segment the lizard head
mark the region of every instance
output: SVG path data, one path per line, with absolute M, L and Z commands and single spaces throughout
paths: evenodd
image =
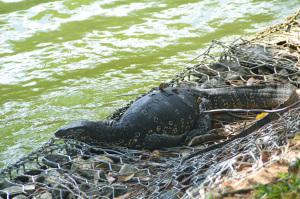
M 110 135 L 112 134 L 112 130 L 113 128 L 108 123 L 108 122 L 99 121 L 95 122 L 94 121 L 82 120 L 83 121 L 78 121 L 71 124 L 63 127 L 59 129 L 55 132 L 55 136 L 58 138 L 67 139 L 72 139 L 88 143 L 96 143 L 105 141 L 110 140 Z
M 73 139 L 81 141 L 87 141 L 88 139 L 92 139 L 92 137 L 93 133 L 97 133 L 95 131 L 96 122 L 89 121 L 85 120 L 81 121 L 78 121 L 71 124 L 63 127 L 59 129 L 55 132 L 55 136 L 59 138 L 68 139 Z

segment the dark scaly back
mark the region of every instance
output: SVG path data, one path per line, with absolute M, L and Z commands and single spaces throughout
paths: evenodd
M 154 91 L 145 96 L 133 103 L 131 107 L 126 111 L 119 121 L 118 125 L 123 127 L 127 129 L 126 131 L 135 132 L 138 128 L 139 133 L 146 134 L 156 133 L 161 134 L 181 134 L 192 129 L 193 128 L 198 116 L 199 110 L 197 99 L 197 97 L 194 92 L 189 89 L 177 88 L 169 87 L 164 89 L 161 91 Z
M 204 89 L 197 89 L 203 96 L 209 100 L 210 104 L 210 109 L 233 108 L 251 109 L 256 108 L 273 108 L 278 106 L 284 103 L 294 94 L 296 89 L 293 85 L 289 84 L 283 85 L 258 85 L 250 86 L 228 87 L 224 88 Z

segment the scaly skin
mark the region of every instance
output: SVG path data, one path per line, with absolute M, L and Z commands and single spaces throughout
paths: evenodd
M 295 88 L 289 85 L 275 86 L 277 85 L 269 85 L 267 86 L 231 87 L 212 89 L 186 88 L 180 88 L 169 87 L 154 91 L 144 96 L 133 103 L 118 121 L 101 121 L 97 122 L 89 121 L 81 121 L 59 129 L 55 134 L 55 137 L 76 139 L 84 142 L 103 143 L 115 144 L 135 148 L 142 148 L 155 149 L 176 146 L 184 144 L 195 135 L 200 135 L 205 133 L 211 129 L 211 115 L 202 111 L 207 110 L 225 108 L 243 108 L 247 109 L 256 108 L 271 108 L 284 103 L 295 89 Z
M 181 162 L 182 163 L 192 158 L 200 155 L 212 150 L 214 150 L 222 147 L 239 138 L 245 137 L 255 131 L 267 124 L 279 118 L 281 116 L 278 114 L 282 114 L 292 109 L 292 108 L 299 107 L 300 101 L 299 96 L 296 91 L 296 89 L 292 86 L 287 85 L 280 88 L 281 92 L 278 92 L 278 94 L 276 97 L 278 101 L 280 97 L 280 94 L 283 98 L 282 99 L 286 98 L 285 101 L 280 104 L 279 105 L 277 110 L 281 110 L 280 111 L 271 113 L 255 122 L 250 126 L 247 128 L 243 130 L 236 135 L 230 138 L 223 142 L 213 145 L 210 146 L 206 148 L 195 152 L 183 158 Z M 287 98 L 284 96 L 286 93 Z

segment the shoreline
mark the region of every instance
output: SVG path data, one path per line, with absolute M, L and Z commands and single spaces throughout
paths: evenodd
M 0 182 L 0 192 L 5 193 L 14 186 L 13 190 L 18 195 L 23 194 L 26 186 L 26 193 L 38 195 L 64 194 L 84 197 L 88 190 L 96 194 L 110 194 L 120 196 L 133 197 L 143 193 L 145 197 L 155 196 L 151 190 L 161 186 L 156 184 L 165 179 L 172 188 L 163 190 L 159 195 L 178 195 L 188 198 L 190 193 L 197 196 L 201 195 L 208 191 L 209 187 L 216 187 L 221 185 L 221 174 L 216 175 L 213 168 L 204 167 L 211 160 L 198 157 L 187 163 L 194 165 L 194 169 L 186 165 L 182 167 L 176 162 L 185 155 L 193 153 L 194 149 L 187 147 L 181 147 L 159 151 L 142 151 L 127 149 L 120 147 L 99 147 L 89 146 L 79 142 L 51 139 L 45 145 L 29 154 L 22 159 L 0 171 L 0 175 L 9 181 L 17 179 L 18 181 L 12 186 Z M 300 44 L 298 36 L 300 35 L 300 11 L 288 18 L 286 22 L 273 26 L 260 33 L 253 39 L 241 43 L 228 45 L 218 41 L 214 41 L 206 53 L 202 55 L 199 64 L 176 75 L 174 79 L 166 84 L 174 86 L 184 83 L 189 85 L 200 84 L 207 81 L 207 77 L 214 78 L 223 77 L 229 85 L 241 85 L 249 83 L 250 79 L 255 82 L 269 82 L 274 75 L 278 76 L 277 81 L 286 81 L 298 85 L 298 74 L 293 74 L 294 68 L 290 69 L 282 68 L 278 71 L 274 69 L 273 73 L 268 74 L 264 67 L 260 71 L 249 69 L 252 73 L 244 75 L 234 73 L 230 70 L 221 71 L 217 68 L 213 68 L 212 64 L 217 60 L 217 56 L 213 58 L 210 50 L 217 48 L 223 49 L 221 56 L 222 60 L 239 56 L 238 60 L 246 63 L 245 58 L 252 57 L 254 65 L 263 59 L 244 54 L 248 52 L 247 45 L 262 45 L 275 51 L 276 56 L 272 57 L 278 63 L 287 59 L 292 60 L 300 54 Z M 197 180 L 199 176 L 192 176 L 205 168 L 204 174 L 211 174 L 216 181 L 211 183 L 207 176 L 200 184 Z M 110 118 L 118 118 L 126 108 L 125 106 L 114 113 Z M 256 168 L 262 168 L 262 164 L 256 165 L 258 161 L 253 160 L 250 164 Z M 131 189 L 115 188 L 115 184 L 131 187 Z M 88 188 L 76 188 L 78 182 L 85 184 Z M 110 187 L 112 191 L 98 192 L 104 187 Z M 72 170 L 72 180 L 68 181 L 68 172 Z M 145 187 L 136 193 L 132 193 L 139 188 L 141 184 Z M 36 191 L 43 186 L 44 191 L 40 193 Z M 272 66 L 269 59 L 262 60 Z M 16 173 L 17 169 L 22 171 L 24 166 L 24 172 Z M 182 177 L 185 170 L 190 173 Z M 37 179 L 43 175 L 43 182 Z M 178 184 L 172 184 L 172 180 L 177 181 Z M 210 153 L 206 153 L 204 157 L 209 157 Z M 168 183 L 161 185 L 167 187 Z M 83 183 L 82 178 L 88 183 Z M 259 135 L 257 131 L 254 137 Z M 222 161 L 218 161 L 220 167 Z M 271 123 L 264 128 L 270 127 Z M 259 158 L 261 153 L 257 153 Z M 265 164 L 270 163 L 266 160 Z M 148 172 L 143 173 L 144 169 Z

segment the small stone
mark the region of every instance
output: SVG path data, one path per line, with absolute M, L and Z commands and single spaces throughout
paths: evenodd
M 22 194 L 16 196 L 14 196 L 13 199 L 27 199 L 28 197 Z
M 44 182 L 46 177 L 45 176 L 47 175 L 40 175 L 35 178 L 34 179 L 35 182 L 43 183 Z
M 57 154 L 50 154 L 45 156 L 44 156 L 42 160 L 43 164 L 44 164 L 52 168 L 64 168 L 69 169 L 71 165 L 71 162 L 68 156 L 65 156 Z
M 136 168 L 132 165 L 128 164 L 124 164 L 121 168 L 119 172 L 121 174 L 125 174 L 136 173 L 138 171 L 137 168 Z
M 289 165 L 288 170 L 289 174 L 298 175 L 300 174 L 300 159 L 296 158 L 297 159 L 292 160 Z
M 128 192 L 128 188 L 125 186 L 119 185 L 115 185 L 114 188 L 114 196 L 117 197 L 118 197 L 127 193 Z
M 92 187 L 88 184 L 83 183 L 85 184 L 80 184 L 79 187 L 80 190 L 84 192 L 86 192 Z
M 17 196 L 16 195 L 24 193 L 23 191 L 23 187 L 21 186 L 13 186 L 3 189 L 4 192 L 8 192 L 9 194 L 9 195 L 13 196 Z
M 100 193 L 99 196 L 100 194 L 103 198 L 107 197 L 105 198 L 112 198 L 113 194 L 114 191 L 112 187 L 104 187 L 100 190 Z
M 66 199 L 77 199 L 79 197 L 76 197 L 73 193 L 69 193 L 66 197 Z
M 237 74 L 233 72 L 228 72 L 226 78 L 225 76 L 225 80 L 239 80 L 240 79 L 240 75 Z
M 43 170 L 35 169 L 31 169 L 33 170 L 26 171 L 24 174 L 32 176 L 38 175 L 44 172 Z
M 114 163 L 114 161 L 112 159 L 102 155 L 99 155 L 94 157 L 93 156 L 92 161 L 99 162 Z
M 61 175 L 60 174 L 58 171 L 54 170 L 51 170 L 47 172 L 44 176 L 45 177 L 43 181 L 43 183 L 53 184 L 57 184 L 56 183 Z
M 119 171 L 121 169 L 122 165 L 118 164 L 111 164 L 111 170 L 115 171 Z
M 29 177 L 28 176 L 20 175 L 21 176 L 17 176 L 14 180 L 14 182 L 22 184 L 29 182 Z
M 283 69 L 279 71 L 278 74 L 284 76 L 285 76 L 289 75 L 288 71 L 285 69 Z
M 225 83 L 219 79 L 209 79 L 211 80 L 207 80 L 201 84 L 200 88 L 206 89 L 219 87 L 221 86 L 225 86 Z
M 121 157 L 117 155 L 111 154 L 106 154 L 106 157 L 111 159 L 114 163 L 120 163 L 121 161 Z
M 35 191 L 35 185 L 33 184 L 28 184 L 24 185 L 24 191 L 27 193 L 31 193 Z
M 66 198 L 67 196 L 70 192 L 66 190 L 64 190 L 66 189 L 60 186 L 61 185 L 57 185 L 57 187 L 56 185 L 52 191 L 51 195 L 53 199 L 57 199 Z
M 6 180 L 2 181 L 0 183 L 0 190 L 2 190 L 9 187 L 14 186 L 14 184 L 10 183 Z
M 80 157 L 76 158 L 73 161 L 73 163 L 71 169 L 72 171 L 83 170 L 93 169 L 93 163 L 92 163 L 87 160 L 85 160 Z
M 261 68 L 259 69 L 258 70 L 258 74 L 265 75 L 270 75 L 271 72 L 269 72 L 271 71 L 266 68 Z
M 47 192 L 44 192 L 34 198 L 35 199 L 52 199 L 53 198 L 51 194 L 52 193 L 45 191 Z
M 171 190 L 169 190 L 165 192 L 160 195 L 159 199 L 178 199 L 179 197 L 177 195 L 178 191 L 177 191 L 173 189 Z
M 93 180 L 97 174 L 97 171 L 93 170 L 77 170 L 77 173 L 82 177 L 88 180 Z
M 80 186 L 79 184 L 79 189 L 83 192 L 87 194 L 87 196 L 92 197 L 90 198 L 94 198 L 94 196 L 99 196 L 101 194 L 99 190 L 95 187 L 91 186 L 88 184 L 81 184 Z

